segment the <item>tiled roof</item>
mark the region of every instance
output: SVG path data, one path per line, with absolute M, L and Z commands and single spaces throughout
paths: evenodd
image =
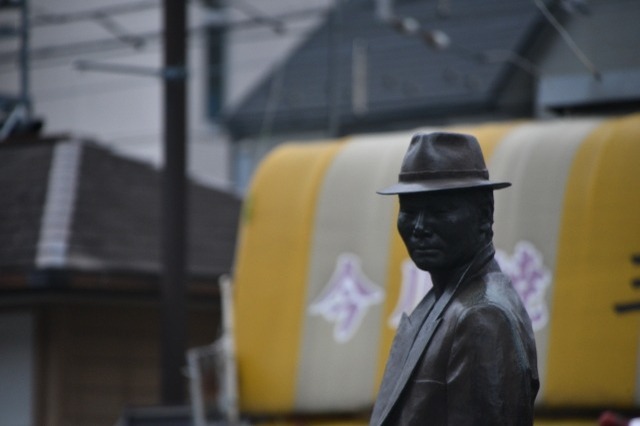
M 78 272 L 159 274 L 161 270 L 161 173 L 149 165 L 119 156 L 95 143 L 67 139 L 48 142 L 5 144 L 0 147 L 0 192 L 3 196 L 3 206 L 0 210 L 0 271 L 59 269 Z M 188 182 L 188 273 L 193 276 L 216 277 L 231 270 L 241 200 L 233 193 Z
M 0 150 L 0 192 L 2 199 L 2 207 L 0 213 L 0 267 L 33 265 L 36 255 L 36 250 L 39 238 L 40 225 L 47 189 L 47 181 L 49 166 L 53 149 L 53 145 L 37 144 L 26 150 L 22 147 L 4 146 Z
M 374 0 L 352 0 L 344 2 L 338 16 L 334 11 L 321 26 L 245 99 L 235 110 L 228 113 L 226 123 L 236 138 L 258 134 L 266 128 L 273 132 L 323 129 L 327 127 L 331 107 L 337 105 L 341 123 L 345 128 L 382 119 L 428 117 L 448 112 L 453 113 L 491 109 L 496 105 L 502 85 L 514 67 L 512 54 L 521 55 L 544 20 L 532 0 L 458 0 L 447 2 L 449 13 L 445 15 L 438 11 L 438 1 L 398 0 L 394 2 L 396 15 L 416 19 L 421 28 L 444 31 L 451 41 L 449 48 L 442 50 L 430 48 L 419 37 L 402 34 L 376 18 Z M 366 88 L 366 113 L 355 111 L 352 105 L 353 80 L 359 80 Z M 366 62 L 366 73 L 353 77 L 354 65 L 359 60 Z M 354 42 L 364 47 L 364 56 L 354 57 Z M 337 103 L 331 90 L 337 83 Z

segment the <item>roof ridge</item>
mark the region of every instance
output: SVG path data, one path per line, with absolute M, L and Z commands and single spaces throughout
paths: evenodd
M 71 224 L 75 203 L 78 176 L 82 155 L 82 145 L 78 140 L 55 144 L 51 162 L 47 189 L 36 252 L 36 264 L 37 268 L 60 267 L 66 265 L 68 244 L 71 231 Z

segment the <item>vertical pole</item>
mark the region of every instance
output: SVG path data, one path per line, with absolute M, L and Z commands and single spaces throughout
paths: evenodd
M 335 137 L 340 136 L 341 117 L 342 73 L 341 51 L 343 24 L 341 0 L 335 0 L 333 16 L 330 24 L 328 28 L 329 34 L 328 53 L 329 57 L 328 70 L 329 90 L 328 97 L 328 132 L 330 136 Z
M 187 136 L 186 127 L 186 74 L 185 70 L 186 44 L 186 2 L 182 0 L 164 0 L 163 15 L 164 31 L 164 141 L 163 207 L 162 214 L 162 257 L 163 261 L 161 327 L 161 396 L 163 405 L 181 405 L 185 403 L 186 385 L 182 372 L 185 362 L 186 340 L 186 290 L 185 286 L 186 232 L 186 205 L 185 148 Z
M 224 357 L 224 384 L 223 388 L 227 397 L 225 403 L 227 426 L 233 426 L 239 425 L 239 402 L 237 378 L 237 370 L 235 346 L 235 326 L 233 320 L 234 316 L 233 307 L 233 291 L 231 281 L 228 276 L 223 276 L 220 281 L 220 287 L 222 299 L 222 314 L 223 324 L 222 345 Z
M 21 69 L 20 80 L 21 92 L 20 97 L 25 109 L 25 113 L 24 122 L 28 124 L 31 120 L 32 110 L 30 99 L 30 93 L 29 80 L 30 76 L 29 55 L 29 39 L 30 29 L 28 0 L 22 0 L 20 14 L 21 18 L 20 51 L 20 71 Z

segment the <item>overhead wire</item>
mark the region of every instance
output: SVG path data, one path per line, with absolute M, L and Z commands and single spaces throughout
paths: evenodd
M 601 74 L 594 64 L 580 48 L 568 32 L 556 18 L 541 0 L 533 0 L 534 3 L 548 21 L 560 35 L 563 40 L 578 59 L 589 71 L 596 80 L 601 80 Z
M 121 39 L 115 38 L 84 41 L 74 43 L 69 43 L 62 45 L 51 45 L 31 49 L 30 56 L 32 61 L 40 61 L 58 57 L 97 53 L 121 49 L 125 49 L 130 46 L 123 44 Z M 310 8 L 302 10 L 284 12 L 273 19 L 282 21 L 303 19 L 320 15 L 326 12 L 326 9 Z M 159 43 L 163 32 L 159 30 L 126 35 L 129 40 L 135 40 L 137 45 L 153 43 Z M 240 30 L 262 27 L 266 24 L 249 18 L 226 24 L 222 26 L 232 30 Z M 0 72 L 3 65 L 16 63 L 18 51 L 5 51 L 0 53 Z M 207 23 L 188 28 L 189 36 L 195 36 L 215 26 Z M 287 28 L 286 33 L 292 35 L 300 34 L 304 31 Z M 94 9 L 91 13 L 87 12 L 81 15 L 76 15 L 74 19 L 91 15 L 92 17 L 96 17 Z M 273 35 L 273 37 L 281 37 L 282 33 Z
M 121 40 L 115 39 L 98 40 L 86 41 L 58 46 L 45 46 L 32 51 L 32 68 L 41 69 L 50 66 L 61 66 L 61 61 L 70 56 L 85 55 L 100 53 L 101 57 L 105 55 L 112 58 L 121 58 L 139 54 L 141 51 L 132 51 L 129 46 L 123 45 Z M 159 0 L 146 0 L 136 2 L 65 14 L 46 14 L 44 19 L 34 19 L 40 25 L 48 25 L 59 24 L 96 18 L 103 14 L 110 16 L 146 11 L 159 6 Z M 318 16 L 328 12 L 327 8 L 308 8 L 299 10 L 284 12 L 278 15 L 272 15 L 270 19 L 283 23 L 286 32 L 295 36 L 295 30 L 286 24 L 290 21 Z M 223 25 L 228 29 L 234 31 L 240 31 L 244 29 L 269 28 L 268 23 L 251 16 Z M 158 47 L 161 41 L 161 31 L 153 31 L 130 35 L 142 41 L 145 48 L 144 52 L 151 53 L 148 49 Z M 202 42 L 202 35 L 212 26 L 206 23 L 189 28 L 189 36 L 198 43 Z M 15 61 L 14 52 L 0 52 L 0 74 L 6 69 L 6 65 Z M 234 3 L 239 4 L 252 14 L 264 13 L 259 9 L 251 6 L 247 6 L 248 2 L 235 0 Z M 96 83 L 96 91 L 83 92 L 82 97 L 89 93 L 103 93 L 102 84 Z M 503 52 L 498 55 L 493 52 L 492 56 L 485 58 L 490 61 L 500 61 L 499 57 Z M 212 74 L 221 72 L 221 68 L 210 66 L 207 72 Z M 62 93 L 47 100 L 73 95 Z M 273 37 L 282 37 L 276 30 L 269 33 Z M 126 83 L 121 86 L 123 91 L 135 83 Z M 248 39 L 244 42 L 252 42 L 256 39 Z M 514 57 L 510 56 L 506 60 L 512 61 Z M 527 63 L 521 67 L 525 68 L 531 64 Z M 520 60 L 519 56 L 514 60 Z
M 61 45 L 50 45 L 32 49 L 30 54 L 32 61 L 48 60 L 57 57 L 72 56 L 82 54 L 102 53 L 108 51 L 136 47 L 150 43 L 159 42 L 161 38 L 161 31 L 155 31 L 122 35 L 111 19 L 106 20 L 109 16 L 145 11 L 158 6 L 158 0 L 146 0 L 133 3 L 99 8 L 87 11 L 58 14 L 44 14 L 33 18 L 34 26 L 60 24 L 83 20 L 100 20 L 104 26 L 110 26 L 116 38 L 112 39 L 91 40 Z M 238 31 L 265 27 L 271 25 L 275 22 L 280 23 L 287 33 L 296 35 L 296 31 L 287 25 L 291 21 L 324 15 L 328 12 L 327 8 L 307 8 L 285 12 L 258 20 L 253 17 L 247 18 L 224 24 L 223 27 L 233 31 Z M 18 51 L 0 52 L 0 68 L 5 64 L 15 62 Z M 249 10 L 254 15 L 260 14 L 261 10 L 254 7 L 248 7 L 248 2 L 235 0 L 231 3 Z M 212 27 L 207 23 L 189 28 L 189 35 L 193 36 Z M 260 34 L 260 40 L 270 37 L 281 37 L 284 32 L 274 30 L 271 34 Z M 248 39 L 235 38 L 233 42 L 256 42 L 258 35 Z M 128 44 L 123 44 L 123 38 Z
M 83 11 L 59 13 L 51 13 L 49 12 L 37 14 L 31 18 L 31 27 L 53 25 L 59 25 L 73 22 L 97 19 L 106 16 L 112 16 L 123 15 L 157 9 L 161 6 L 160 0 L 143 0 L 141 1 L 124 3 L 117 5 L 113 5 L 101 7 Z

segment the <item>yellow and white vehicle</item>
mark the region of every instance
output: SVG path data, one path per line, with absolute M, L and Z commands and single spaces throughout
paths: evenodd
M 377 195 L 374 191 L 396 181 L 402 158 L 413 131 L 348 137 L 339 140 L 285 144 L 271 153 L 258 168 L 245 203 L 233 280 L 235 354 L 240 415 L 291 424 L 365 424 L 377 392 L 400 311 L 412 309 L 431 284 L 428 275 L 412 266 L 395 229 L 397 199 Z M 536 333 L 541 387 L 537 400 L 537 425 L 594 425 L 601 410 L 640 410 L 640 114 L 621 117 L 526 121 L 452 127 L 446 129 L 474 134 L 479 139 L 493 180 L 513 182 L 511 188 L 496 192 L 494 238 L 501 266 L 510 274 L 530 313 Z

